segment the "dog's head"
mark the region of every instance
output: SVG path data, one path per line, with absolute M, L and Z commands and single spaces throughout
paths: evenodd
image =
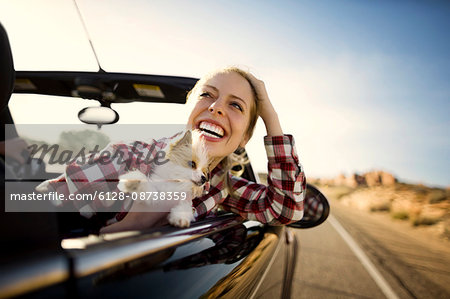
M 177 139 L 169 146 L 169 150 L 167 156 L 170 161 L 178 166 L 191 170 L 191 175 L 190 179 L 193 184 L 193 196 L 199 196 L 202 194 L 205 183 L 209 180 L 209 170 L 210 160 L 207 153 L 203 138 L 200 138 L 200 134 L 198 132 L 188 130 L 182 134 L 182 136 Z

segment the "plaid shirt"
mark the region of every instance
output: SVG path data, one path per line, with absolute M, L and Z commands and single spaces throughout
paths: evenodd
M 229 175 L 231 196 L 224 180 L 224 171 L 219 164 L 211 173 L 209 193 L 192 200 L 196 219 L 201 219 L 207 215 L 219 204 L 226 210 L 234 212 L 249 220 L 255 220 L 273 225 L 286 224 L 300 220 L 303 215 L 303 200 L 306 188 L 306 179 L 302 168 L 299 163 L 294 144 L 292 135 L 266 136 L 264 140 L 268 159 L 268 186 L 260 184 Z M 132 144 L 113 144 L 107 148 L 110 153 L 120 152 L 122 156 L 122 164 L 115 159 L 99 155 L 90 158 L 93 163 L 81 164 L 73 163 L 67 166 L 65 174 L 49 182 L 50 190 L 67 195 L 72 194 L 98 194 L 102 192 L 118 191 L 117 186 L 119 176 L 126 173 L 130 169 L 137 169 L 146 174 L 150 174 L 154 163 L 144 163 L 142 158 L 146 156 L 146 161 L 154 159 L 158 151 L 162 151 L 172 138 L 164 138 L 150 143 L 136 142 Z M 92 216 L 97 211 L 103 210 L 110 201 L 95 200 L 89 203 L 81 201 L 74 201 L 81 214 L 87 217 Z M 131 205 L 131 201 L 125 201 L 115 218 L 120 221 L 126 214 Z

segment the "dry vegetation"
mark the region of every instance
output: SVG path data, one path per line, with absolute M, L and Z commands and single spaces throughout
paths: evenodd
M 316 185 L 329 197 L 338 200 L 343 204 L 360 210 L 364 210 L 370 212 L 378 212 L 389 213 L 392 218 L 410 222 L 412 226 L 434 226 L 439 232 L 440 236 L 450 240 L 450 189 L 433 188 L 422 185 L 415 185 L 396 182 L 386 185 L 381 184 L 374 186 L 370 186 L 364 185 L 352 187 L 344 184 L 335 184 L 331 179 L 324 183 L 324 180 L 310 180 L 308 182 Z

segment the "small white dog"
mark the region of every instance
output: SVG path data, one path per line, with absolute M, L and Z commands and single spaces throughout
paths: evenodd
M 135 200 L 133 204 L 132 211 L 141 212 L 169 212 L 167 219 L 171 225 L 179 227 L 189 227 L 194 218 L 192 203 L 192 199 L 203 194 L 205 185 L 209 178 L 209 166 L 210 162 L 203 141 L 198 132 L 194 131 L 186 131 L 181 138 L 175 140 L 166 146 L 166 157 L 170 160 L 162 165 L 156 165 L 148 177 L 138 170 L 132 171 L 119 177 L 118 189 L 123 192 L 132 193 Z M 152 217 L 152 216 L 143 214 L 139 217 Z M 154 213 L 153 217 L 158 217 Z
M 134 201 L 130 211 L 132 215 L 128 215 L 121 221 L 102 228 L 100 232 L 105 233 L 135 229 L 144 229 L 163 222 L 166 215 L 170 224 L 179 227 L 189 227 L 194 218 L 194 213 L 192 205 L 192 199 L 202 195 L 205 189 L 205 185 L 209 178 L 209 168 L 210 160 L 207 154 L 204 141 L 199 132 L 189 130 L 182 133 L 164 148 L 168 161 L 160 165 L 155 164 L 148 177 L 138 170 L 131 171 L 119 177 L 118 189 L 123 192 L 131 193 L 131 197 Z M 35 189 L 45 194 L 49 189 L 50 180 L 42 183 Z M 92 216 L 95 212 L 79 210 L 81 214 L 88 218 Z

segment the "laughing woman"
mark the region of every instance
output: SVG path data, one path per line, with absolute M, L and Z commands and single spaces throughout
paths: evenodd
M 273 225 L 287 224 L 301 219 L 303 215 L 303 201 L 306 185 L 306 180 L 295 149 L 293 137 L 283 133 L 277 114 L 270 101 L 263 81 L 259 80 L 249 73 L 237 68 L 226 68 L 207 75 L 199 80 L 188 96 L 188 105 L 194 105 L 188 120 L 188 128 L 200 130 L 205 141 L 205 145 L 212 160 L 209 193 L 194 199 L 193 204 L 195 210 L 194 215 L 197 220 L 205 217 L 215 206 L 220 205 L 226 210 L 236 213 L 249 220 L 255 220 Z M 268 136 L 263 137 L 268 159 L 268 186 L 230 175 L 232 154 L 239 148 L 245 146 L 253 133 L 258 117 L 263 119 Z M 151 217 L 150 213 L 129 212 L 123 220 L 103 228 L 102 233 L 145 228 L 149 223 L 144 219 Z M 118 214 L 116 218 L 120 219 L 124 214 Z
M 286 224 L 300 220 L 303 215 L 303 202 L 306 186 L 305 177 L 297 156 L 292 135 L 284 135 L 277 114 L 270 101 L 263 81 L 259 80 L 249 73 L 237 68 L 227 68 L 209 74 L 198 81 L 189 94 L 187 103 L 193 107 L 187 122 L 188 128 L 199 131 L 211 161 L 209 167 L 210 171 L 209 190 L 193 200 L 193 215 L 195 219 L 203 218 L 219 205 L 224 209 L 239 214 L 244 218 L 274 225 Z M 258 117 L 263 119 L 267 132 L 264 141 L 268 159 L 268 185 L 259 184 L 232 175 L 230 171 L 235 150 L 244 147 L 252 136 Z M 95 169 L 99 174 L 93 175 L 93 167 L 86 169 L 78 165 L 68 165 L 65 176 L 49 184 L 53 191 L 68 193 L 80 193 L 98 191 L 116 191 L 118 177 L 126 172 L 125 168 L 117 168 L 98 165 Z M 117 213 L 99 232 L 104 233 L 143 229 L 157 225 L 167 223 L 166 213 L 156 213 L 140 212 L 136 204 L 127 211 Z M 121 144 L 120 150 L 132 160 L 137 158 L 131 148 Z M 146 165 L 144 170 L 142 165 L 137 164 L 146 175 L 152 172 L 152 165 Z M 92 215 L 93 210 L 87 206 L 79 210 L 85 215 Z M 145 146 L 163 147 L 167 139 L 161 145 L 159 140 Z M 88 171 L 90 175 L 82 175 Z M 96 170 L 101 167 L 105 168 L 101 170 Z M 92 180 L 94 176 L 99 179 Z

